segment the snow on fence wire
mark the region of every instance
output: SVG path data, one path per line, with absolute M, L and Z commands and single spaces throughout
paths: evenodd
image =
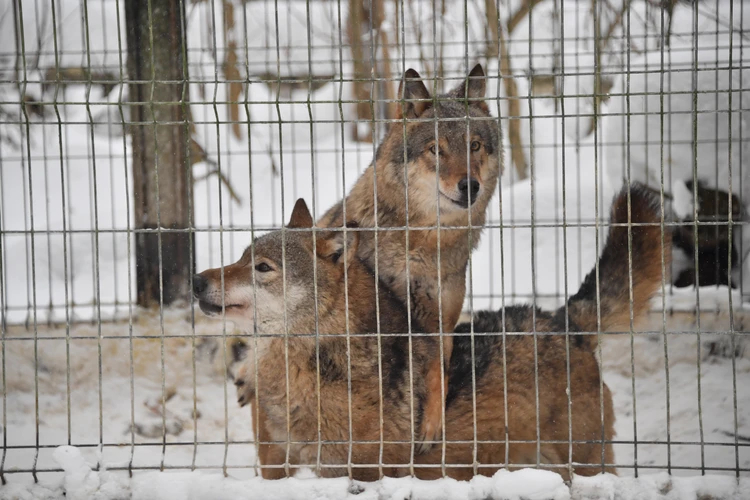
M 0 5 L 0 300 L 2 315 L 2 445 L 0 497 L 146 498 L 182 496 L 380 498 L 582 498 L 653 495 L 669 498 L 741 498 L 750 489 L 750 361 L 746 348 L 750 270 L 747 206 L 750 105 L 747 43 L 750 8 L 727 0 L 640 2 L 297 0 L 16 0 Z M 637 221 L 629 226 L 618 269 L 598 261 L 610 230 L 610 203 L 626 181 L 642 183 L 655 201 L 657 237 Z M 310 347 L 315 406 L 311 434 L 290 437 L 300 345 Z M 360 188 L 343 209 L 325 214 L 359 182 L 375 156 L 410 165 L 399 179 L 380 169 L 379 228 L 366 218 L 376 190 Z M 575 294 L 593 268 L 596 322 L 587 334 L 575 335 Z M 365 447 L 375 445 L 375 475 L 447 476 L 471 481 L 395 479 L 363 484 Z M 339 442 L 320 421 L 338 394 L 331 387 L 345 387 Z M 234 264 L 257 237 L 282 253 L 283 267 L 258 243 L 242 262 L 251 277 L 237 283 Z M 358 258 L 379 274 L 376 291 L 393 290 L 394 299 L 374 297 Z M 407 421 L 406 459 L 389 462 L 388 448 L 400 446 L 399 424 Z M 569 319 L 544 329 L 545 313 L 512 308 L 527 303 Z M 643 282 L 658 283 L 649 311 L 638 308 Z M 592 400 L 576 400 L 576 382 L 596 378 Z M 318 265 L 300 261 L 293 245 L 313 245 Z M 607 329 L 612 304 L 626 305 L 625 322 Z M 376 391 L 374 414 L 357 406 L 364 389 Z M 302 197 L 320 229 L 311 230 L 304 212 L 292 209 Z M 337 442 L 346 449 L 343 463 L 326 462 Z M 494 310 L 499 321 L 489 328 L 474 313 Z M 421 253 L 398 268 L 407 241 Z M 285 396 L 271 405 L 260 381 Z M 277 342 L 284 347 L 275 364 L 264 360 Z M 587 445 L 601 450 L 580 461 L 577 450 Z M 551 470 L 506 472 L 512 464 Z M 233 301 L 259 304 L 239 315 Z M 463 336 L 448 337 L 459 314 Z M 576 357 L 587 344 L 595 363 Z M 598 429 L 594 437 L 576 434 L 589 424 Z M 433 418 L 437 396 L 438 428 L 424 431 Z M 263 483 L 260 475 L 298 477 Z M 336 327 L 324 321 L 329 311 L 338 312 Z M 309 481 L 315 473 L 347 478 Z M 253 432 L 263 418 L 273 432 Z M 610 304 L 604 295 L 613 288 L 621 294 Z M 577 477 L 602 470 L 619 476 Z M 526 354 L 528 372 L 513 371 Z M 512 415 L 526 401 L 525 419 Z M 425 452 L 425 432 L 436 442 Z M 525 421 L 531 435 L 513 429 Z M 359 222 L 338 232 L 344 220 Z

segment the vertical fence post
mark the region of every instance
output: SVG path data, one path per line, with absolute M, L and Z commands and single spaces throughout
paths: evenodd
M 136 253 L 137 303 L 144 308 L 158 306 L 162 300 L 165 305 L 189 297 L 189 280 L 195 266 L 190 254 L 192 233 L 189 228 L 192 187 L 192 179 L 186 145 L 189 139 L 188 114 L 184 102 L 188 97 L 183 61 L 186 36 L 181 22 L 184 6 L 182 0 L 130 0 L 125 4 L 128 52 L 127 58 L 129 81 L 130 117 L 131 121 L 134 218 L 136 229 L 185 229 L 177 232 L 136 232 Z

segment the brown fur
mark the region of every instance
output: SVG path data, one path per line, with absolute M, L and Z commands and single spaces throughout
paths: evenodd
M 364 228 L 387 228 L 361 233 L 358 255 L 372 271 L 377 270 L 379 277 L 411 311 L 413 321 L 430 333 L 451 333 L 458 320 L 464 302 L 466 270 L 470 253 L 478 244 L 487 206 L 495 190 L 498 176 L 502 170 L 497 120 L 492 118 L 484 101 L 485 81 L 482 67 L 477 65 L 468 76 L 468 82 L 462 82 L 450 93 L 432 98 L 415 70 L 406 71 L 398 95 L 406 101 L 399 117 L 408 121 L 393 121 L 378 149 L 374 162 L 357 182 L 345 200 L 330 209 L 317 223 L 322 227 L 342 227 L 345 221 L 354 221 Z M 431 363 L 427 378 L 428 399 L 420 437 L 420 450 L 428 450 L 431 441 L 441 438 L 443 399 L 449 380 L 444 378 L 440 358 L 436 357 Z M 475 195 L 463 198 L 459 185 L 470 178 L 482 186 Z M 449 366 L 453 339 L 446 335 L 443 339 L 443 365 Z M 388 229 L 408 226 L 417 228 L 408 231 Z
M 220 314 L 223 305 L 229 319 L 245 324 L 245 329 L 257 333 L 248 346 L 247 357 L 237 378 L 239 404 L 253 402 L 260 457 L 264 478 L 281 478 L 300 464 L 311 466 L 322 476 L 346 476 L 348 463 L 355 463 L 352 475 L 361 480 L 374 480 L 385 474 L 393 476 L 404 475 L 403 464 L 409 463 L 423 411 L 425 396 L 425 368 L 436 355 L 436 343 L 424 336 L 408 336 L 407 312 L 402 303 L 382 283 L 377 294 L 380 315 L 375 314 L 375 277 L 356 255 L 359 233 L 351 227 L 344 239 L 343 230 L 316 231 L 315 244 L 310 231 L 277 231 L 258 238 L 238 262 L 224 268 L 224 292 L 221 296 L 221 270 L 210 269 L 195 277 L 201 309 L 210 314 Z M 296 206 L 288 228 L 295 230 L 313 225 L 303 201 Z M 379 324 L 381 332 L 401 335 L 373 336 Z M 385 422 L 380 433 L 381 400 Z M 253 294 L 269 303 L 264 309 Z M 380 464 L 384 466 L 357 467 L 359 464 Z M 369 443 L 349 445 L 350 440 Z M 380 462 L 381 440 L 391 443 L 384 443 Z M 415 324 L 411 331 L 422 331 Z
M 426 366 L 435 354 L 435 344 L 420 335 L 372 336 L 378 317 L 382 333 L 405 333 L 406 309 L 385 287 L 380 286 L 380 316 L 375 312 L 374 276 L 357 257 L 357 231 L 352 229 L 344 239 L 340 231 L 319 231 L 314 255 L 310 234 L 300 232 L 272 233 L 257 240 L 225 280 L 227 316 L 235 320 L 257 315 L 250 330 L 257 332 L 237 381 L 240 404 L 254 403 L 260 459 L 264 478 L 282 478 L 302 464 L 313 467 L 322 476 L 347 475 L 349 461 L 353 478 L 368 480 L 384 475 L 405 475 L 412 455 L 411 443 L 424 406 Z M 529 306 L 510 306 L 498 312 L 478 312 L 471 323 L 456 326 L 446 406 L 445 462 L 442 445 L 414 458 L 417 477 L 437 478 L 445 472 L 456 479 L 469 479 L 475 472 L 490 475 L 500 468 L 539 464 L 570 478 L 570 472 L 589 476 L 601 471 L 613 472 L 614 415 L 611 394 L 601 378 L 595 352 L 578 322 L 589 325 L 592 299 L 588 277 L 568 308 L 549 313 Z M 269 302 L 278 300 L 273 279 L 252 272 L 251 263 L 268 262 L 278 270 L 281 248 L 285 248 L 287 290 L 297 298 L 286 314 L 287 336 L 274 335 L 267 325 L 279 325 L 261 316 L 273 314 L 274 309 L 256 311 L 250 298 L 243 304 L 236 289 L 255 281 Z M 644 260 L 633 266 L 633 281 L 644 283 L 633 290 L 650 296 L 634 298 L 637 304 L 646 304 L 662 279 L 653 272 L 654 261 L 660 264 L 659 241 L 640 229 L 632 233 L 632 247 Z M 621 260 L 622 234 L 613 227 L 600 259 L 602 293 L 612 297 L 625 297 L 627 260 Z M 633 222 L 652 220 L 657 212 L 652 199 L 637 188 L 630 190 Z M 215 269 L 200 274 L 211 277 L 198 294 L 203 309 L 214 314 L 216 302 L 206 302 L 216 284 Z M 621 323 L 621 307 L 602 307 L 600 324 L 605 331 Z M 627 192 L 623 191 L 614 202 L 613 223 L 626 221 Z M 317 266 L 317 327 L 322 336 L 305 335 L 316 331 L 312 271 Z M 353 444 L 349 457 L 349 413 L 351 407 L 352 441 L 365 440 L 373 444 Z M 647 309 L 638 306 L 633 317 L 638 322 Z M 363 335 L 345 337 L 347 314 L 349 331 Z M 308 225 L 308 219 L 295 214 L 292 219 Z M 538 332 L 534 335 L 501 334 L 505 332 Z M 397 441 L 380 447 L 382 407 L 382 441 Z M 412 352 L 412 370 L 409 377 L 408 353 Z M 351 393 L 348 383 L 351 362 Z M 306 285 L 304 294 L 296 286 Z M 349 287 L 345 288 L 344 269 Z
M 474 319 L 474 352 L 472 357 L 470 336 L 466 335 L 470 330 L 470 324 L 457 325 L 454 343 L 454 358 L 446 414 L 445 473 L 453 478 L 467 480 L 476 474 L 491 475 L 503 467 L 541 466 L 559 473 L 568 481 L 571 472 L 581 475 L 593 475 L 599 472 L 615 473 L 611 441 L 614 435 L 614 413 L 610 390 L 601 380 L 595 352 L 572 341 L 566 352 L 566 336 L 558 334 L 541 336 L 539 332 L 559 332 L 565 329 L 558 318 L 549 313 L 526 306 L 509 306 L 503 312 L 479 312 Z M 442 445 L 417 458 L 416 476 L 425 479 L 434 479 L 444 475 L 441 467 Z M 507 332 L 537 332 L 536 341 L 533 335 L 508 334 L 503 338 L 503 321 Z M 476 460 L 478 467 L 474 469 L 474 431 L 476 427 Z M 570 369 L 570 412 L 568 405 L 568 365 Z M 472 364 L 474 368 L 475 398 L 472 388 Z M 476 402 L 476 425 L 474 419 L 473 402 Z M 506 438 L 510 443 L 506 449 Z
M 462 467 L 450 467 L 445 471 L 453 478 L 470 479 L 474 473 L 473 463 L 474 439 L 473 404 L 476 400 L 476 441 L 501 441 L 493 444 L 479 444 L 476 449 L 478 464 L 504 464 L 506 451 L 504 440 L 530 442 L 509 445 L 507 451 L 509 464 L 538 464 L 551 468 L 569 479 L 570 470 L 583 476 L 603 472 L 615 473 L 612 440 L 614 436 L 614 414 L 611 393 L 601 379 L 595 353 L 596 335 L 579 335 L 583 332 L 630 330 L 630 277 L 632 272 L 632 314 L 634 326 L 647 319 L 650 299 L 657 293 L 662 282 L 662 248 L 665 268 L 670 269 L 671 246 L 667 230 L 663 247 L 661 241 L 661 211 L 657 200 L 642 186 L 634 186 L 623 191 L 613 200 L 609 234 L 599 262 L 599 315 L 597 311 L 596 268 L 587 276 L 577 294 L 570 298 L 568 306 L 551 313 L 527 306 L 511 306 L 496 312 L 480 312 L 468 323 L 459 324 L 455 329 L 454 354 L 446 412 L 446 464 L 468 464 Z M 416 459 L 422 465 L 440 463 L 442 448 L 438 448 Z M 418 468 L 417 475 L 423 478 L 435 478 L 443 475 L 440 467 Z M 628 227 L 618 226 L 629 222 L 648 225 L 631 227 L 632 260 L 628 258 Z M 477 472 L 490 475 L 499 467 L 479 465 Z M 536 336 L 501 335 L 506 332 L 537 332 Z M 570 340 L 558 332 L 572 332 Z M 473 353 L 471 336 L 464 335 L 474 330 Z M 507 402 L 504 396 L 504 379 L 507 384 Z M 476 385 L 476 398 L 472 389 L 472 376 Z M 449 441 L 471 441 L 466 444 L 454 444 Z
M 605 248 L 599 260 L 599 282 L 597 302 L 597 276 L 595 268 L 587 275 L 579 291 L 568 302 L 569 316 L 582 331 L 590 332 L 601 331 L 631 331 L 631 311 L 635 323 L 647 316 L 650 299 L 662 286 L 662 254 L 665 254 L 664 265 L 667 272 L 671 269 L 671 231 L 661 229 L 661 209 L 657 198 L 643 186 L 635 185 L 629 190 L 624 190 L 614 199 L 611 210 L 609 233 Z M 632 274 L 632 298 L 629 292 Z M 596 337 L 588 336 L 589 341 L 595 342 Z M 628 207 L 628 192 L 630 200 L 630 217 Z M 669 277 L 665 275 L 665 282 L 669 284 Z M 628 228 L 628 223 L 637 224 Z

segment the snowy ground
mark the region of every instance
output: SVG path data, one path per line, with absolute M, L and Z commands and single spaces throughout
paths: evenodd
M 193 329 L 190 310 L 171 310 L 163 316 L 140 312 L 131 326 L 128 322 L 78 325 L 70 329 L 40 327 L 35 348 L 34 335 L 20 326 L 9 328 L 4 355 L 5 418 L 4 437 L 9 447 L 4 456 L 4 471 L 58 468 L 53 458 L 54 445 L 78 444 L 88 460 L 112 468 L 143 467 L 225 467 L 238 479 L 254 475 L 255 456 L 250 429 L 250 411 L 236 406 L 234 389 L 226 374 L 232 356 L 221 349 L 221 325 L 197 316 Z M 746 441 L 750 431 L 750 387 L 745 383 L 750 375 L 750 357 L 731 359 L 708 355 L 706 349 L 698 350 L 696 334 L 676 333 L 668 335 L 636 334 L 631 344 L 630 336 L 605 336 L 602 354 L 605 379 L 615 398 L 617 440 L 632 444 L 616 444 L 616 459 L 622 476 L 632 476 L 636 462 L 642 475 L 673 467 L 675 475 L 695 475 L 694 471 L 679 468 L 703 466 L 714 471 L 750 468 L 750 450 Z M 31 480 L 30 474 L 5 474 L 11 482 Z M 669 353 L 669 387 L 667 396 L 665 343 Z M 161 447 L 163 419 L 166 427 L 168 447 Z M 740 446 L 735 450 L 735 417 Z M 699 379 L 701 395 L 700 421 L 698 407 Z M 167 400 L 165 412 L 161 407 L 162 394 Z M 666 443 L 701 442 L 707 445 Z M 702 341 L 710 340 L 711 334 L 702 334 Z M 643 443 L 633 446 L 634 435 Z M 151 446 L 130 446 L 134 443 L 147 443 Z M 37 455 L 34 446 L 38 443 L 42 447 Z M 696 367 L 700 359 L 700 379 Z M 97 450 L 99 442 L 108 445 Z
M 127 467 L 213 467 L 246 484 L 191 474 L 169 477 L 139 472 L 131 486 L 135 497 L 150 498 L 154 488 L 220 492 L 234 499 L 261 487 L 253 481 L 255 458 L 249 410 L 236 407 L 221 342 L 222 327 L 187 309 L 169 310 L 162 317 L 129 308 L 134 295 L 129 166 L 130 142 L 122 136 L 121 101 L 127 97 L 125 86 L 103 97 L 100 87 L 71 86 L 55 95 L 61 123 L 51 114 L 30 124 L 28 149 L 0 144 L 1 301 L 6 328 L 2 354 L 3 470 L 10 486 L 0 490 L 0 498 L 24 491 L 33 479 L 27 470 L 60 469 L 55 453 L 64 457 L 71 488 L 93 480 L 117 499 Z M 339 97 L 348 98 L 349 87 L 331 83 L 308 95 L 305 90 L 291 95 L 296 102 L 274 105 L 275 93 L 263 84 L 249 85 L 250 139 L 235 137 L 229 125 L 214 123 L 227 118 L 225 85 L 213 83 L 217 66 L 209 47 L 225 43 L 203 22 L 189 22 L 191 77 L 205 81 L 190 88 L 198 140 L 231 180 L 241 200 L 234 203 L 213 177 L 195 184 L 196 265 L 201 269 L 235 261 L 252 238 L 249 229 L 280 226 L 298 197 L 305 197 L 319 215 L 344 194 L 372 159 L 373 145 L 352 142 L 340 119 Z M 540 306 L 553 306 L 576 289 L 597 256 L 595 228 L 576 225 L 604 219 L 620 170 L 610 162 L 622 152 L 579 133 L 587 127 L 590 98 L 565 98 L 565 119 L 551 99 L 524 100 L 522 134 L 535 177 L 516 183 L 508 169 L 490 209 L 490 225 L 472 259 L 466 311 L 535 299 Z M 701 474 L 681 467 L 704 467 L 713 474 L 748 475 L 750 461 L 750 352 L 735 359 L 707 354 L 709 335 L 675 333 L 603 338 L 603 376 L 615 395 L 617 441 L 640 443 L 615 445 L 621 476 L 648 475 L 652 488 L 678 499 L 706 493 L 711 485 L 731 498 L 731 487 L 714 478 L 701 486 L 684 481 L 668 487 L 669 478 L 655 474 L 671 466 L 675 475 Z M 305 4 L 313 5 L 314 47 L 309 54 L 319 75 L 351 75 L 349 63 L 338 63 L 338 49 L 327 37 L 337 26 L 335 3 L 297 2 L 280 11 L 279 34 L 284 46 L 281 73 L 292 76 L 308 69 Z M 445 482 L 432 488 L 415 482 L 385 482 L 357 498 L 427 497 L 440 487 L 446 497 L 473 498 L 499 488 L 512 498 L 512 481 L 538 482 L 549 489 L 537 495 L 524 490 L 525 498 L 554 498 L 558 482 L 518 474 L 464 484 Z M 528 44 L 528 33 L 555 33 L 549 5 L 541 4 L 531 24 L 521 24 L 509 42 L 517 73 L 553 71 L 552 42 L 548 37 Z M 591 92 L 592 51 L 574 40 L 587 37 L 586 9 L 566 10 L 565 72 L 580 73 L 561 82 L 567 96 Z M 730 296 L 737 317 L 750 314 L 742 308 L 740 296 L 722 288 L 684 291 L 668 298 L 669 310 L 691 311 L 700 296 L 702 331 L 727 331 Z M 274 16 L 271 2 L 247 2 L 249 29 L 236 37 L 252 46 L 250 75 L 276 70 L 276 48 L 259 27 Z M 89 38 L 102 50 L 92 52 L 93 64 L 111 68 L 120 65 L 114 6 L 89 1 Z M 61 65 L 80 65 L 84 44 L 79 2 L 60 2 Z M 48 32 L 39 66 L 54 64 L 49 21 L 39 1 L 23 1 L 28 53 L 36 52 L 34 30 Z M 700 18 L 707 46 L 727 48 L 728 38 L 710 37 L 718 22 L 726 30 L 728 2 L 719 2 L 720 16 Z M 596 485 L 574 483 L 576 498 L 613 497 L 610 478 Z M 73 451 L 55 451 L 58 445 L 76 445 L 87 462 L 109 469 L 108 475 L 88 475 Z M 463 12 L 446 15 L 448 41 L 463 41 Z M 351 495 L 348 481 L 331 481 L 318 492 L 338 499 Z M 668 313 L 668 332 L 693 331 L 694 319 Z M 11 33 L 12 15 L 0 18 L 0 47 L 12 46 Z M 60 493 L 61 472 L 38 473 L 53 495 Z M 211 2 L 190 2 L 189 19 L 207 19 Z M 615 120 L 605 116 L 599 137 L 624 137 Z M 43 97 L 38 72 L 28 72 L 27 94 Z M 18 101 L 16 85 L 0 85 L 0 102 Z M 301 484 L 290 481 L 278 486 L 277 498 L 290 498 Z M 460 76 L 462 44 L 446 49 L 456 57 L 451 73 Z M 420 56 L 413 47 L 406 52 L 405 67 L 421 68 Z M 732 61 L 746 63 L 750 53 L 737 43 Z M 483 37 L 471 13 L 470 43 Z M 489 83 L 488 96 L 503 96 L 495 77 Z M 647 152 L 646 164 L 658 165 L 659 147 Z M 20 138 L 19 126 L 0 123 L 0 129 Z M 675 39 L 676 47 L 691 47 L 692 39 L 683 34 Z M 680 11 L 675 26 L 692 26 L 685 11 Z M 616 69 L 625 63 L 614 49 L 609 62 Z M 520 96 L 528 93 L 527 79 L 518 78 Z M 750 13 L 735 8 L 734 25 Z M 210 167 L 197 163 L 194 174 L 199 178 Z M 505 112 L 505 103 L 490 102 L 491 110 Z M 657 312 L 651 330 L 660 330 L 662 316 Z M 405 12 L 411 26 L 422 12 Z M 749 331 L 750 322 L 742 320 L 734 328 Z M 486 72 L 496 76 L 498 68 L 491 61 Z M 352 109 L 343 106 L 343 118 L 352 119 Z M 633 33 L 648 31 L 634 20 Z M 725 347 L 728 335 L 713 335 Z M 168 446 L 161 443 L 165 424 Z M 643 41 L 653 50 L 656 39 Z M 249 118 L 240 106 L 240 120 Z M 219 231 L 219 225 L 240 231 Z
M 94 472 L 75 447 L 64 446 L 55 451 L 55 457 L 65 469 L 64 490 L 67 498 L 75 500 L 132 498 L 137 500 L 158 498 L 183 499 L 271 499 L 288 500 L 305 499 L 336 500 L 340 499 L 393 500 L 405 499 L 422 500 L 567 500 L 602 499 L 611 500 L 628 498 L 669 500 L 702 499 L 744 499 L 750 485 L 750 480 L 713 476 L 700 476 L 689 478 L 674 478 L 662 473 L 638 479 L 606 475 L 588 478 L 575 477 L 569 489 L 563 482 L 560 476 L 552 472 L 527 469 L 515 472 L 499 471 L 491 478 L 479 476 L 468 482 L 460 482 L 449 479 L 421 481 L 412 478 L 386 479 L 373 483 L 352 482 L 345 478 L 312 480 L 293 478 L 270 482 L 257 479 L 237 480 L 219 475 L 194 472 L 170 473 L 148 473 L 127 481 L 106 471 Z M 0 492 L 6 498 L 56 498 L 62 494 L 63 486 L 40 483 L 27 490 L 11 485 Z

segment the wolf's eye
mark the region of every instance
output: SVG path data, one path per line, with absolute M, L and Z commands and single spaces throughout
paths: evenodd
M 271 266 L 270 266 L 264 262 L 260 263 L 255 266 L 256 271 L 263 273 L 269 272 L 273 270 Z
M 481 146 L 479 141 L 472 141 L 470 145 L 471 149 L 471 151 L 475 152 L 479 150 Z
M 437 146 L 434 144 L 429 147 L 429 151 L 433 154 L 436 154 L 437 152 Z

